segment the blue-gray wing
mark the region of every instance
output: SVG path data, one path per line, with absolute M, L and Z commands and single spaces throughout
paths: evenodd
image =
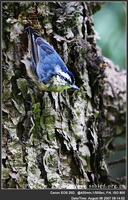
M 67 68 L 63 61 L 54 49 L 40 36 L 38 32 L 34 30 L 30 27 L 27 27 L 26 29 L 29 35 L 30 39 L 30 45 L 31 59 L 32 59 L 36 69 L 36 71 L 38 75 L 39 79 L 46 83 L 51 77 L 57 73 L 56 70 L 56 66 L 61 67 L 59 68 L 63 71 L 66 71 L 67 69 Z

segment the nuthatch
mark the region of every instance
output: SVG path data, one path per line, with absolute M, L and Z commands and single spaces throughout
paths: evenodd
M 28 74 L 38 86 L 42 89 L 46 91 L 57 92 L 70 88 L 79 89 L 75 84 L 75 80 L 74 76 L 68 69 L 63 61 L 55 50 L 41 37 L 37 31 L 30 27 L 27 27 L 26 30 L 29 36 L 30 40 L 30 54 L 31 58 L 26 57 L 29 62 L 29 68 L 27 65 L 27 70 Z

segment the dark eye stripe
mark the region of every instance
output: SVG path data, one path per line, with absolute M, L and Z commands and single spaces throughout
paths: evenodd
M 72 82 L 65 77 L 60 74 L 58 74 L 61 78 L 62 79 L 69 83 L 70 85 L 71 83 Z

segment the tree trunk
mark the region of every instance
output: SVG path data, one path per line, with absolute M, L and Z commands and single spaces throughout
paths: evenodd
M 121 184 L 125 189 L 125 177 L 119 178 L 112 180 L 109 170 L 109 165 L 114 163 L 107 163 L 106 156 L 117 150 L 121 149 L 121 144 L 115 146 L 113 142 L 116 137 L 125 137 L 126 88 L 126 84 L 125 79 L 126 75 L 124 71 L 120 71 L 108 60 L 101 56 L 96 45 L 96 38 L 93 26 L 92 14 L 101 8 L 101 3 L 81 2 L 8 2 L 2 3 L 3 15 L 3 82 L 3 95 L 2 104 L 3 116 L 2 157 L 2 188 L 40 189 L 53 188 L 60 189 L 91 188 L 100 185 L 105 185 L 105 187 L 114 183 L 118 188 Z M 68 68 L 74 75 L 76 79 L 76 85 L 80 88 L 80 92 L 70 89 L 57 93 L 41 91 L 27 75 L 26 68 L 22 61 L 27 52 L 28 42 L 27 35 L 24 29 L 27 26 L 32 26 L 52 45 L 62 58 L 66 64 Z M 125 156 L 120 161 L 125 161 Z

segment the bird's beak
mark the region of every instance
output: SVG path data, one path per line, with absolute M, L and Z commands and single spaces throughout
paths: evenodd
M 78 88 L 75 84 L 71 85 L 71 87 L 75 89 L 80 90 L 79 86 Z

